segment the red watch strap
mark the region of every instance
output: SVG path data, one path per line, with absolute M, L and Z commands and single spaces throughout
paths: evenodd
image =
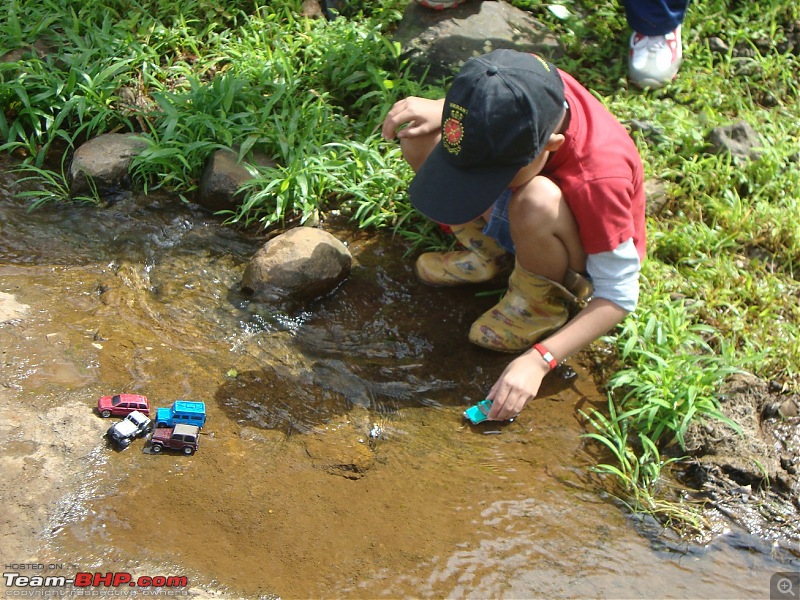
M 542 357 L 549 365 L 551 371 L 557 367 L 558 363 L 548 349 L 541 343 L 536 343 L 533 347 Z

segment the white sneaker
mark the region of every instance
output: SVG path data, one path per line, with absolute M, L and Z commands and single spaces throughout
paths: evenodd
M 676 75 L 682 61 L 681 26 L 679 25 L 675 30 L 664 35 L 658 36 L 647 36 L 634 32 L 630 38 L 629 74 L 632 81 L 641 88 L 650 87 L 655 88 L 660 87 L 672 80 Z

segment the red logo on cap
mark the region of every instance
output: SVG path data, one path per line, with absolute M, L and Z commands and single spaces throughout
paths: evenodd
M 459 146 L 463 136 L 463 128 L 461 122 L 451 117 L 444 122 L 443 129 L 443 135 L 448 146 L 455 148 Z

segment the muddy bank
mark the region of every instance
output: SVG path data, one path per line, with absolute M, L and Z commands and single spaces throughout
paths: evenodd
M 720 391 L 722 413 L 740 426 L 741 432 L 737 433 L 723 423 L 714 421 L 693 425 L 686 438 L 687 450 L 695 460 L 686 472 L 684 481 L 698 492 L 695 498 L 709 502 L 708 512 L 721 514 L 726 519 L 743 525 L 756 534 L 772 540 L 800 556 L 800 420 L 798 413 L 800 398 L 794 394 L 784 394 L 750 373 L 732 376 Z

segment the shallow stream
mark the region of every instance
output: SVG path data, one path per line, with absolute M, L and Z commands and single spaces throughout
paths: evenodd
M 245 263 L 265 239 L 220 226 L 218 220 L 170 199 L 127 197 L 103 209 L 60 206 L 29 213 L 14 196 L 17 184 L 0 161 L 0 292 L 14 310 L 0 328 L 0 468 L 4 565 L 42 564 L 52 572 L 128 572 L 136 576 L 185 575 L 195 597 L 394 597 L 768 598 L 775 572 L 798 570 L 772 556 L 770 545 L 732 526 L 706 546 L 678 540 L 650 522 L 634 520 L 590 483 L 581 412 L 605 403 L 582 364 L 573 362 L 574 376 L 548 378 L 539 398 L 513 424 L 467 427 L 460 414 L 489 388 L 510 358 L 472 347 L 465 341 L 470 322 L 495 301 L 472 290 L 431 290 L 417 283 L 403 245 L 387 236 L 333 228 L 355 256 L 349 280 L 328 297 L 290 313 L 251 303 L 238 292 Z M 110 423 L 93 412 L 98 396 L 120 392 L 145 393 L 155 407 L 180 399 L 204 400 L 210 415 L 195 456 L 147 454 L 142 439 L 123 452 L 113 451 L 102 438 Z

